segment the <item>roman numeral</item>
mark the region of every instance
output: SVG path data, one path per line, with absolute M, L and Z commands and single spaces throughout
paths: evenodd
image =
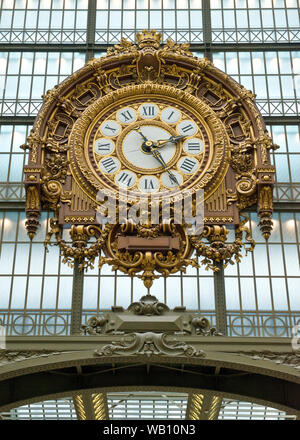
M 145 179 L 144 182 L 144 189 L 154 189 L 153 180 L 149 179 L 151 180 Z
M 193 161 L 188 158 L 185 158 L 181 165 L 180 166 L 181 169 L 188 172 L 191 172 L 194 167 L 196 163 L 196 162 Z
M 101 162 L 106 170 L 108 174 L 109 173 L 110 173 L 116 169 L 117 169 L 117 165 L 116 164 L 112 158 L 107 158 L 101 161 Z
M 108 126 L 110 125 L 106 125 L 105 128 L 106 129 L 111 130 L 114 134 L 117 130 L 118 129 Z
M 133 178 L 132 175 L 130 178 L 128 173 L 123 172 L 119 177 L 118 180 L 118 182 L 126 184 L 129 187 L 131 184 L 131 182 Z
M 190 124 L 187 125 L 181 128 L 181 130 L 185 133 L 193 129 L 193 126 Z
M 155 107 L 153 106 L 145 106 L 141 107 L 143 108 L 143 114 L 146 116 L 154 116 L 155 114 Z
M 191 151 L 200 151 L 200 144 L 197 142 L 188 142 L 188 150 Z
M 126 111 L 121 113 L 121 114 L 124 118 L 124 122 L 131 121 L 129 120 L 133 119 L 133 117 L 130 112 L 131 111 L 127 110 Z
M 97 145 L 97 150 L 100 151 L 109 151 L 110 149 L 110 143 L 105 143 L 107 144 L 103 144 Z
M 169 120 L 172 116 L 174 113 L 174 111 L 172 111 L 167 119 Z

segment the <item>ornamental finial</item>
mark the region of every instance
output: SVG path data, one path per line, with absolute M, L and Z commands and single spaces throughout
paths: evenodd
M 158 49 L 160 45 L 162 37 L 162 36 L 160 32 L 156 32 L 156 30 L 142 30 L 140 34 L 138 32 L 136 36 L 139 48 L 141 49 L 145 47 L 152 47 L 156 49 Z

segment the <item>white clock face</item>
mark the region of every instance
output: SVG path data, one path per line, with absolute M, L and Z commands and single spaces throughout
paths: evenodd
M 142 125 L 139 130 L 142 134 L 135 130 L 130 131 L 125 137 L 123 143 L 123 153 L 127 160 L 136 167 L 140 168 L 141 170 L 145 169 L 149 170 L 158 168 L 162 166 L 154 156 L 152 153 L 143 151 L 142 146 L 144 142 L 143 136 L 151 141 L 166 140 L 170 138 L 171 134 L 166 130 L 149 123 L 149 125 Z M 175 153 L 176 148 L 175 144 L 169 142 L 159 149 L 161 156 L 166 164 L 171 160 Z
M 94 158 L 98 165 L 98 170 L 118 188 L 127 189 L 141 193 L 148 194 L 156 193 L 160 191 L 173 190 L 192 180 L 199 170 L 203 159 L 203 153 L 205 146 L 203 132 L 197 122 L 191 118 L 191 113 L 187 114 L 182 106 L 164 104 L 150 101 L 144 102 L 129 104 L 108 113 L 108 117 L 98 125 L 93 143 Z

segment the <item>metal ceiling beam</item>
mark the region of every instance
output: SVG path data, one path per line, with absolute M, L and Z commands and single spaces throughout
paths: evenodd
M 0 116 L 0 124 L 9 125 L 33 125 L 35 118 L 36 117 L 26 116 Z
M 12 52 L 75 52 L 80 51 L 85 52 L 87 49 L 87 43 L 79 44 L 73 44 L 55 43 L 51 44 L 43 43 L 35 43 L 31 44 L 21 43 L 0 43 L 0 51 L 3 52 L 7 51 Z
M 86 58 L 86 62 L 94 56 L 95 37 L 96 29 L 96 0 L 89 0 L 88 5 L 87 27 L 87 39 Z
M 75 260 L 73 274 L 72 302 L 71 317 L 71 322 L 70 335 L 80 335 L 81 331 L 82 311 L 83 291 L 84 279 L 84 270 L 79 271 L 79 264 L 78 260 Z
M 17 407 L 20 401 L 38 397 L 42 400 L 44 396 L 56 393 L 73 392 L 80 394 L 85 390 L 90 390 L 98 388 L 118 387 L 139 387 L 176 387 L 178 393 L 180 388 L 185 389 L 190 388 L 220 393 L 227 393 L 245 397 L 252 400 L 267 400 L 275 405 L 283 405 L 299 415 L 300 407 L 300 384 L 274 377 L 264 376 L 260 374 L 242 372 L 228 375 L 224 370 L 222 375 L 205 374 L 205 367 L 193 365 L 191 372 L 185 370 L 183 374 L 178 374 L 178 371 L 164 368 L 159 365 L 152 364 L 150 376 L 146 373 L 144 365 L 130 366 L 124 370 L 120 370 L 114 374 L 110 371 L 100 374 L 96 371 L 81 375 L 65 373 L 61 374 L 57 371 L 35 373 L 0 381 L 0 408 L 15 402 Z M 194 374 L 197 370 L 201 374 Z
M 215 263 L 219 270 L 213 273 L 214 279 L 214 290 L 215 304 L 216 322 L 216 326 L 217 332 L 221 332 L 223 335 L 227 335 L 227 323 L 226 300 L 226 296 L 224 276 L 224 272 L 223 263 Z
M 254 52 L 257 51 L 300 51 L 300 42 L 294 43 L 215 43 L 207 41 L 209 43 L 190 43 L 190 50 L 193 51 L 205 52 L 205 49 L 209 49 L 213 52 L 233 52 L 237 51 L 241 52 L 250 51 Z M 0 51 L 5 52 L 5 51 L 14 52 L 50 52 L 86 52 L 87 50 L 100 51 L 106 52 L 107 48 L 114 46 L 111 44 L 89 44 L 85 43 L 81 44 L 76 43 L 72 44 L 60 43 L 52 43 L 54 44 L 44 43 L 25 44 L 17 43 L 0 43 Z
M 300 124 L 299 120 L 299 116 L 266 116 L 265 115 L 264 120 L 267 125 L 284 125 L 282 124 L 289 125 L 298 125 Z
M 274 51 L 278 52 L 283 51 L 300 51 L 300 43 L 239 43 L 214 43 L 212 42 L 210 47 L 212 52 L 237 52 L 235 51 L 242 52 L 249 51 L 253 52 L 258 51 Z M 191 44 L 190 49 L 193 51 L 199 51 L 204 50 L 205 44 Z
M 204 56 L 212 61 L 211 42 L 212 33 L 211 30 L 211 23 L 210 4 L 210 0 L 203 0 L 202 3 L 202 14 L 203 36 L 204 43 L 203 47 L 204 51 Z M 193 45 L 191 45 L 192 50 L 196 50 L 197 49 L 193 49 Z

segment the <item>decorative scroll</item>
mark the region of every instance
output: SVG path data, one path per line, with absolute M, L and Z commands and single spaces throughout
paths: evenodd
M 169 356 L 200 357 L 205 357 L 206 355 L 203 350 L 196 350 L 194 347 L 183 342 L 179 342 L 173 337 L 170 342 L 167 333 L 159 333 L 147 332 L 145 333 L 135 333 L 127 335 L 119 342 L 115 342 L 109 345 L 107 345 L 98 350 L 95 350 L 95 355 L 100 356 L 125 356 L 132 355 L 161 356 Z

